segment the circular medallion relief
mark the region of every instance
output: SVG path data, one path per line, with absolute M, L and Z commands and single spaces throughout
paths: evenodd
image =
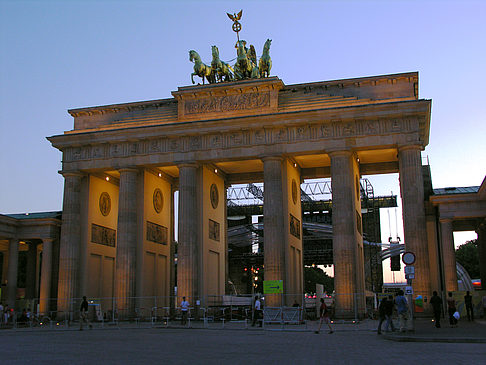
M 108 216 L 109 212 L 110 214 L 111 206 L 111 199 L 108 193 L 106 192 L 102 192 L 99 199 L 99 207 L 100 211 L 103 216 Z
M 158 188 L 157 187 L 154 191 L 153 198 L 153 205 L 156 212 L 159 213 L 162 211 L 163 205 L 163 195 L 160 189 Z
M 292 179 L 292 182 L 291 191 L 293 203 L 296 204 L 297 202 L 297 185 L 295 179 Z
M 217 184 L 212 184 L 210 188 L 210 199 L 212 207 L 215 209 L 217 208 L 219 202 L 219 198 L 218 189 L 216 185 Z

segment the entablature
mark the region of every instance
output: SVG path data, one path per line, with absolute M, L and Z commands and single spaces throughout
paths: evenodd
M 346 79 L 291 85 L 286 86 L 279 78 L 273 77 L 215 84 L 180 87 L 177 91 L 172 92 L 174 98 L 73 109 L 68 111 L 74 118 L 74 130 L 65 132 L 67 134 L 90 130 L 116 129 L 139 126 L 181 123 L 190 120 L 199 120 L 226 119 L 232 117 L 314 110 L 350 106 L 414 100 L 418 100 L 418 72 Z

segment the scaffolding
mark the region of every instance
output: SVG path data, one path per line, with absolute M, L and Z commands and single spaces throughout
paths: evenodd
M 263 266 L 263 211 L 264 189 L 263 184 L 248 184 L 246 185 L 229 187 L 227 191 L 227 214 L 229 218 L 228 236 L 230 271 L 230 277 L 233 283 L 238 271 L 230 267 L 246 267 Z M 303 233 L 303 260 L 305 266 L 318 265 L 333 265 L 332 234 L 332 190 L 330 181 L 325 180 L 316 182 L 305 182 L 301 184 L 302 229 Z M 363 178 L 360 182 L 361 208 L 362 215 L 364 250 L 365 281 L 366 289 L 372 291 L 380 291 L 383 284 L 381 250 L 380 208 L 397 207 L 397 199 L 396 195 L 382 196 L 375 196 L 374 189 L 369 179 Z M 258 222 L 251 221 L 253 216 L 258 216 Z

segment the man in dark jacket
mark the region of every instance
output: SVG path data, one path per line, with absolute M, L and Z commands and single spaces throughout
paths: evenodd
M 391 330 L 394 331 L 394 327 L 392 319 L 393 309 L 394 306 L 393 301 L 393 297 L 390 295 L 388 298 L 384 297 L 380 303 L 379 310 L 379 314 L 380 318 L 378 328 L 376 333 L 381 334 L 381 327 L 384 320 L 386 320 L 385 331 L 388 331 L 389 327 L 391 327 Z
M 440 319 L 442 308 L 442 300 L 438 295 L 437 291 L 434 291 L 430 301 L 431 306 L 432 305 L 434 316 L 435 326 L 436 328 L 440 328 Z
M 379 322 L 377 330 L 377 334 L 381 334 L 381 327 L 383 322 L 386 318 L 385 310 L 387 305 L 387 299 L 385 296 L 381 301 L 379 307 Z

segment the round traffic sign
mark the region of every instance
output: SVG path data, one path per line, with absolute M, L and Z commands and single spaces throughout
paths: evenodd
M 412 265 L 415 261 L 416 258 L 414 253 L 412 252 L 405 252 L 402 257 L 402 260 L 404 264 L 408 265 Z

